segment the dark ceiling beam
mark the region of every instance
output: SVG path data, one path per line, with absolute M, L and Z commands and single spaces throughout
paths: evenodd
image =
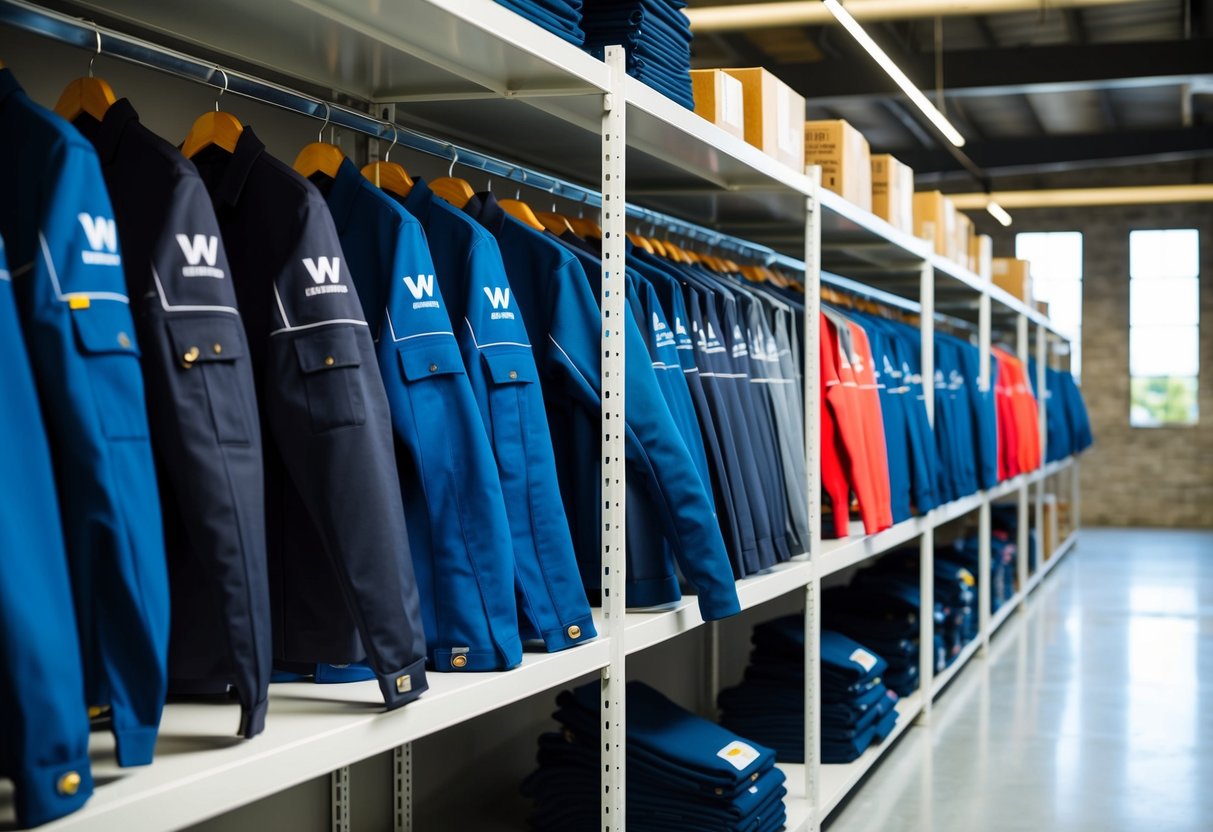
M 943 67 L 943 85 L 949 95 L 988 96 L 1038 92 L 1181 84 L 1198 77 L 1213 75 L 1213 37 L 1184 40 L 1002 48 L 948 51 Z M 893 82 L 869 59 L 847 53 L 847 57 L 781 67 L 782 79 L 803 94 L 818 100 L 831 97 L 878 98 L 899 94 Z M 921 52 L 898 55 L 900 68 L 923 90 L 934 89 L 934 67 L 932 55 Z
M 979 32 L 984 42 L 985 48 L 998 48 L 998 42 L 992 28 L 989 23 L 987 17 L 978 15 L 974 17 L 973 21 Z
M 971 117 L 967 108 L 962 99 L 958 98 L 948 102 L 948 115 L 957 125 L 967 140 L 984 140 L 984 134 L 977 124 Z
M 1034 138 L 1007 139 L 968 143 L 964 149 L 971 159 L 990 174 L 995 174 L 1038 169 L 1053 170 L 1090 163 L 1132 159 L 1138 160 L 1203 156 L 1213 156 L 1213 124 L 1186 128 L 1130 132 L 1064 135 L 1051 135 Z M 961 168 L 950 154 L 939 150 L 902 150 L 897 155 L 919 174 L 960 172 Z
M 899 100 L 891 98 L 880 101 L 879 105 L 897 120 L 902 126 L 915 140 L 921 148 L 937 148 L 938 144 L 933 135 L 926 130 Z
M 1073 8 L 1066 8 L 1061 10 L 1062 19 L 1069 39 L 1074 45 L 1083 45 L 1088 42 L 1088 38 L 1086 28 L 1080 11 Z
M 1036 108 L 1029 95 L 1025 94 L 1019 97 L 1026 113 L 1033 126 L 1033 131 L 1036 136 L 1045 136 L 1048 132 Z

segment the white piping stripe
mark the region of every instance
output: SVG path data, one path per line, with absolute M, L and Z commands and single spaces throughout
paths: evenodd
M 49 249 L 45 236 L 39 231 L 39 241 L 49 272 L 53 285 L 57 300 L 67 302 L 73 297 L 84 297 L 94 300 L 107 300 L 129 304 L 129 298 L 123 294 L 111 292 L 73 292 L 68 295 L 63 295 L 57 273 Z
M 156 268 L 152 266 L 153 277 L 162 308 L 167 312 L 176 311 L 209 311 L 229 313 L 235 315 L 239 315 L 238 310 L 232 307 L 217 305 L 172 305 L 168 303 L 161 281 Z
M 292 328 L 288 318 L 282 301 L 276 283 L 272 283 L 276 302 L 284 325 L 284 329 L 288 330 Z
M 527 343 L 507 341 L 492 342 L 483 344 L 479 343 L 475 332 L 469 320 L 465 316 L 464 321 L 473 339 L 474 344 L 478 350 L 486 347 L 497 346 L 517 346 L 531 349 L 531 345 Z
M 279 334 L 325 326 L 344 324 L 360 325 L 369 328 L 369 324 L 365 321 L 354 319 L 333 319 L 331 320 L 323 321 L 307 324 L 282 328 L 271 332 L 270 336 L 280 335 Z
M 394 338 L 394 341 L 401 342 L 413 339 L 432 336 L 444 336 L 454 338 L 453 333 L 441 331 L 431 331 L 405 336 L 401 338 Z

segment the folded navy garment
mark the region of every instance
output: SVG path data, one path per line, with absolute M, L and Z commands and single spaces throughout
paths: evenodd
M 563 15 L 543 6 L 537 5 L 536 0 L 497 0 L 498 3 L 552 33 L 577 46 L 582 46 L 584 42 L 584 34 L 579 25 L 579 16 L 575 14 Z M 555 6 L 559 4 L 553 2 L 547 5 Z

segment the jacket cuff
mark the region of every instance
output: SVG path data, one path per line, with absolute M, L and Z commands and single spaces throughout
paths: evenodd
M 378 680 L 387 710 L 392 710 L 413 701 L 429 688 L 425 673 L 425 659 L 420 659 L 394 673 L 379 675 Z
M 159 728 L 141 726 L 120 728 L 115 724 L 113 731 L 116 741 L 116 753 L 118 764 L 122 767 L 140 766 L 151 764 Z
M 563 628 L 547 630 L 542 635 L 545 647 L 548 652 L 555 652 L 579 645 L 595 638 L 597 634 L 591 614 L 573 619 L 564 624 Z
M 263 731 L 268 710 L 268 697 L 248 708 L 242 708 L 241 717 L 238 735 L 249 740 Z
M 15 806 L 19 826 L 23 828 L 38 826 L 76 811 L 83 806 L 93 792 L 93 782 L 88 754 L 78 758 L 44 765 L 24 765 L 12 774 L 15 788 Z
M 735 585 L 731 585 L 727 588 L 733 591 L 697 595 L 700 613 L 704 621 L 718 620 L 738 614 L 741 610 L 739 599 L 736 593 Z M 717 595 L 722 596 L 727 594 L 729 597 L 713 597 Z

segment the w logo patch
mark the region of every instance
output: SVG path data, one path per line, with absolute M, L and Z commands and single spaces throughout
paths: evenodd
M 340 283 L 340 258 L 322 256 L 317 258 L 303 258 L 302 263 L 316 285 L 305 289 L 305 296 L 309 297 L 323 294 L 342 293 L 348 293 L 348 287 Z
M 214 235 L 195 234 L 192 238 L 185 234 L 176 234 L 175 238 L 188 265 L 182 268 L 183 275 L 187 277 L 206 277 L 223 278 L 225 273 L 221 270 L 215 267 L 218 253 L 218 237 Z M 201 265 L 204 260 L 207 265 Z
M 81 253 L 83 262 L 90 265 L 100 265 L 115 266 L 120 265 L 121 259 L 117 253 L 118 241 L 116 222 L 111 218 L 80 213 L 78 217 L 90 249 Z
M 490 314 L 491 320 L 514 319 L 515 315 L 512 311 L 508 311 L 510 304 L 510 289 L 498 287 L 483 287 L 483 291 L 495 310 Z

